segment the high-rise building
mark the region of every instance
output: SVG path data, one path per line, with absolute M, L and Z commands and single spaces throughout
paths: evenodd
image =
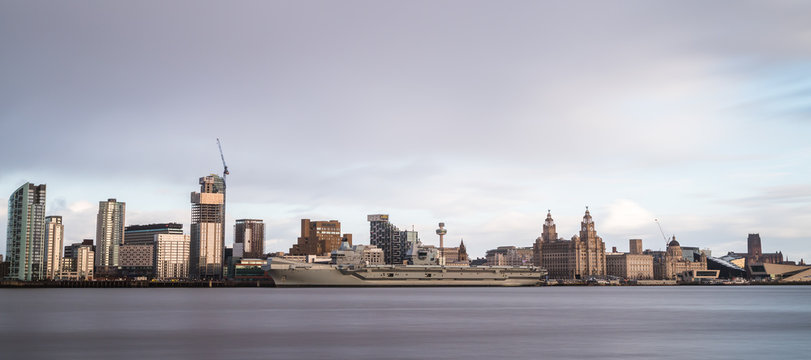
M 350 247 L 352 244 L 352 234 L 341 234 L 341 224 L 338 220 L 320 221 L 312 221 L 309 219 L 301 219 L 301 235 L 298 240 L 289 251 L 290 255 L 299 256 L 313 255 L 320 256 L 330 256 L 331 252 L 340 248 L 342 240 L 345 239 Z
M 7 243 L 6 256 L 9 263 L 9 270 L 7 278 L 25 281 L 40 280 L 45 278 L 46 266 L 46 239 L 45 216 L 46 184 L 37 185 L 26 183 L 12 193 L 9 199 L 7 231 Z
M 201 187 L 200 193 L 196 192 L 191 192 L 192 216 L 190 230 L 190 268 L 191 276 L 195 278 L 221 278 L 223 274 L 224 246 L 225 188 L 223 178 L 214 174 L 198 179 Z
M 367 219 L 370 223 L 370 244 L 382 249 L 384 256 L 384 260 L 386 264 L 402 264 L 406 258 L 407 250 L 407 244 L 406 239 L 401 235 L 409 235 L 401 233 L 399 229 L 389 222 L 389 215 L 385 214 L 376 214 L 374 215 L 368 215 Z
M 157 234 L 155 243 L 154 260 L 155 278 L 160 279 L 181 279 L 190 277 L 190 260 L 191 241 L 189 235 L 177 234 Z
M 250 258 L 254 259 L 265 258 L 264 247 L 264 241 L 265 237 L 264 232 L 265 226 L 261 219 L 236 219 L 235 230 L 234 249 L 241 248 L 243 258 Z
M 97 216 L 95 264 L 98 268 L 96 272 L 108 273 L 116 270 L 119 265 L 119 249 L 124 240 L 125 206 L 125 202 L 118 202 L 115 198 L 111 198 L 106 201 L 99 201 L 99 210 Z
M 61 216 L 48 216 L 45 218 L 46 228 L 46 252 L 45 256 L 46 260 L 46 273 L 45 277 L 48 279 L 55 279 L 58 277 L 61 267 L 61 258 L 64 234 L 64 227 Z
M 533 248 L 535 261 L 538 266 L 543 266 L 548 272 L 549 278 L 570 279 L 586 279 L 593 276 L 606 276 L 605 245 L 601 238 L 596 233 L 595 224 L 587 208 L 581 224 L 580 236 L 574 235 L 571 240 L 555 239 L 557 235 L 554 222 L 549 211 L 543 227 L 542 237 L 537 238 Z
M 124 244 L 131 245 L 153 245 L 155 242 L 155 234 L 183 234 L 183 225 L 176 223 L 156 223 L 158 224 L 136 225 L 132 225 L 125 227 L 125 231 Z

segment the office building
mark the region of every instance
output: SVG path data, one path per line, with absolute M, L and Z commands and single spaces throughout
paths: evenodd
M 631 252 L 627 253 L 621 253 L 614 251 L 606 254 L 606 274 L 625 279 L 653 279 L 654 274 L 653 265 L 653 256 L 648 254 L 643 254 L 641 240 L 639 239 L 630 239 L 629 246 Z
M 36 185 L 29 183 L 25 183 L 12 193 L 9 199 L 8 208 L 7 239 L 6 257 L 9 264 L 9 269 L 6 278 L 24 281 L 40 280 L 45 278 L 46 262 L 46 237 L 45 218 L 46 184 Z
M 161 280 L 170 279 L 185 279 L 190 277 L 191 265 L 191 261 L 190 254 L 192 249 L 190 235 L 176 234 L 157 234 L 154 251 L 154 277 Z
M 352 241 L 352 234 L 341 234 L 341 224 L 338 220 L 320 221 L 312 221 L 309 219 L 301 219 L 301 235 L 298 239 L 297 243 L 290 248 L 289 255 L 298 256 L 305 256 L 309 255 L 322 256 L 330 256 L 331 252 L 340 248 L 342 240 L 346 240 L 351 247 Z
M 92 240 L 86 240 L 81 243 L 74 243 L 65 249 L 71 248 L 70 252 L 65 254 L 61 261 L 61 268 L 58 278 L 65 280 L 92 280 L 95 274 L 94 270 L 95 258 L 94 246 Z
M 191 247 L 190 252 L 190 269 L 192 277 L 203 279 L 221 278 L 223 274 L 224 246 L 225 188 L 223 178 L 214 174 L 199 178 L 200 192 L 191 192 L 192 216 L 190 230 Z
M 155 241 L 155 235 L 160 234 L 183 234 L 183 225 L 176 223 L 155 223 L 157 224 L 137 225 L 132 225 L 125 227 L 124 234 L 124 244 L 133 245 L 154 245 Z
M 267 257 L 264 252 L 265 228 L 264 223 L 259 219 L 237 219 L 235 226 L 234 249 L 234 255 L 244 258 L 253 259 L 263 259 Z
M 119 256 L 120 246 L 124 240 L 125 206 L 125 202 L 118 202 L 115 198 L 111 198 L 106 201 L 99 201 L 99 210 L 97 215 L 96 238 L 96 250 L 95 255 L 96 275 L 111 275 L 116 272 L 119 265 Z
M 64 228 L 61 216 L 48 216 L 45 218 L 46 228 L 46 249 L 45 258 L 46 260 L 45 279 L 55 279 L 58 277 L 61 267 L 61 262 L 63 246 Z
M 486 265 L 491 266 L 524 266 L 533 265 L 533 247 L 501 246 L 495 249 L 489 250 L 486 253 Z
M 370 244 L 376 246 L 382 250 L 384 254 L 384 260 L 386 264 L 403 264 L 408 250 L 406 239 L 401 236 L 409 234 L 403 233 L 395 226 L 389 222 L 389 215 L 385 214 L 377 214 L 373 215 L 368 215 L 367 219 L 370 223 Z M 411 237 L 417 237 L 416 233 Z
M 581 224 L 581 230 L 579 236 L 575 235 L 570 240 L 566 240 L 557 238 L 556 227 L 550 211 L 543 225 L 542 236 L 537 239 L 533 248 L 534 254 L 534 263 L 547 269 L 549 278 L 566 279 L 588 279 L 592 277 L 601 277 L 606 275 L 605 245 L 601 238 L 596 235 L 595 224 L 587 208 Z
M 124 244 L 120 246 L 119 255 L 119 270 L 121 275 L 125 277 L 131 278 L 152 277 L 154 270 L 154 244 Z

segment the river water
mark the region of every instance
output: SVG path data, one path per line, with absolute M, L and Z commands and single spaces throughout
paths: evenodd
M 681 287 L 540 287 L 518 288 L 366 288 L 64 289 L 0 289 L 0 359 L 329 359 L 509 359 L 811 359 L 811 286 Z

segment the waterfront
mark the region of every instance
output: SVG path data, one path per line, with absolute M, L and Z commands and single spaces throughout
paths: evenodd
M 422 359 L 493 358 L 605 359 L 652 358 L 708 358 L 727 359 L 750 358 L 808 358 L 811 353 L 811 286 L 717 287 L 543 287 L 517 288 L 346 288 L 96 289 L 0 289 L 0 348 L 4 358 L 83 358 L 92 359 L 193 358 L 197 359 L 286 358 Z

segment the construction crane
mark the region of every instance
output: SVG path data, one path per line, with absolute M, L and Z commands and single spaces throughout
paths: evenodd
M 654 220 L 657 224 L 665 242 L 665 247 L 667 247 L 669 242 L 668 239 L 664 233 L 658 218 L 655 218 Z
M 223 165 L 223 187 L 222 191 L 223 195 L 222 214 L 221 227 L 221 238 L 222 244 L 224 245 L 226 231 L 225 232 L 226 225 L 226 216 L 225 212 L 226 208 L 226 203 L 225 199 L 226 195 L 226 176 L 230 174 L 224 158 L 220 139 L 218 138 L 216 139 L 220 154 Z M 223 274 L 222 267 L 220 269 L 220 274 Z M 224 259 L 224 252 L 223 254 L 222 254 Z
M 221 143 L 219 138 L 217 138 L 217 142 L 223 165 L 224 169 L 223 174 L 223 178 L 225 181 L 225 176 L 230 174 L 228 170 L 228 168 L 225 161 L 222 148 Z

